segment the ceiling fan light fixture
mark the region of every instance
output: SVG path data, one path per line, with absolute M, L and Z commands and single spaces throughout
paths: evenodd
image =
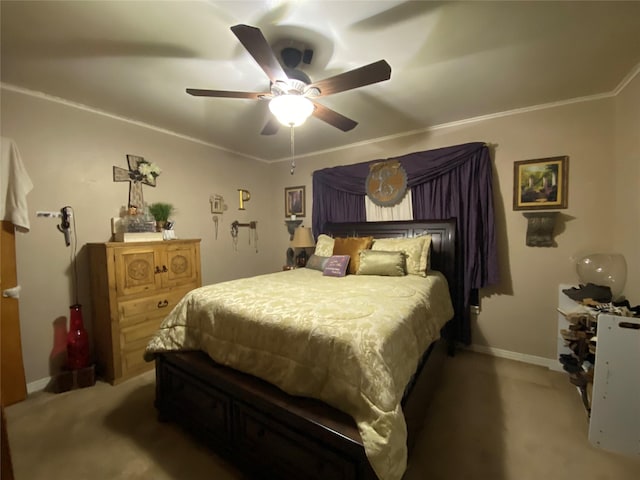
M 294 127 L 302 125 L 313 112 L 314 108 L 313 102 L 307 98 L 303 96 L 295 94 L 285 94 L 274 97 L 269 103 L 269 109 L 281 124 Z

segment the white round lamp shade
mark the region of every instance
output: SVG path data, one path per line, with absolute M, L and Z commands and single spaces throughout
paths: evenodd
M 294 127 L 302 125 L 313 112 L 314 106 L 312 102 L 308 98 L 298 95 L 285 94 L 277 96 L 270 100 L 269 105 L 270 110 L 281 124 Z
M 597 253 L 587 255 L 578 260 L 576 269 L 581 282 L 585 284 L 590 283 L 603 286 L 608 286 L 611 290 L 614 300 L 622 294 L 626 282 L 627 272 L 627 266 L 624 256 L 620 254 L 605 254 Z

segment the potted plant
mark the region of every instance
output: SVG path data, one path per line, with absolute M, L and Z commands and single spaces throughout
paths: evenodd
M 157 231 L 162 231 L 165 225 L 169 218 L 175 211 L 175 210 L 172 204 L 159 202 L 149 205 L 149 211 L 156 221 L 156 225 Z

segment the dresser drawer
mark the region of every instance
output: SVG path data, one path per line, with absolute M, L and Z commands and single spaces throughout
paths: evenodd
M 147 321 L 151 319 L 162 318 L 168 314 L 184 296 L 187 292 L 196 287 L 194 285 L 185 287 L 172 289 L 165 292 L 145 297 L 118 302 L 119 322 L 122 327 Z
M 146 342 L 142 342 L 134 347 L 121 352 L 122 375 L 126 377 L 135 374 L 148 370 L 153 369 L 153 362 L 146 362 L 143 357 L 146 346 Z
M 310 480 L 345 480 L 357 478 L 358 467 L 348 459 L 330 451 L 324 451 L 322 456 L 317 455 L 320 449 L 309 440 L 303 437 L 285 425 L 278 423 L 243 404 L 237 403 L 234 406 L 237 433 L 238 437 L 236 441 L 242 446 L 255 463 L 266 469 L 271 465 L 277 465 L 280 477 L 293 480 L 304 478 Z
M 126 349 L 130 345 L 142 342 L 147 343 L 151 337 L 159 328 L 164 317 L 158 317 L 144 322 L 121 328 L 120 333 L 120 344 L 122 349 Z
M 125 328 L 121 328 L 120 333 L 120 343 L 123 375 L 127 375 L 137 373 L 151 369 L 154 363 L 144 361 L 143 356 L 146 347 L 151 337 L 158 329 L 164 317 L 162 316 L 155 319 L 136 324 Z

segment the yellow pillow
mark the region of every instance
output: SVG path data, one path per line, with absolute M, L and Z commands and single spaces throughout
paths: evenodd
M 363 250 L 370 249 L 374 237 L 368 236 L 370 237 L 339 237 L 334 239 L 333 255 L 349 255 L 351 259 L 349 263 L 348 272 L 351 274 L 356 274 L 358 270 L 360 261 L 360 252 Z
M 407 273 L 425 277 L 427 268 L 431 239 L 431 235 L 423 235 L 423 236 L 412 238 L 390 238 L 376 239 L 373 243 L 372 250 L 379 251 L 399 251 L 405 253 L 406 267 Z

